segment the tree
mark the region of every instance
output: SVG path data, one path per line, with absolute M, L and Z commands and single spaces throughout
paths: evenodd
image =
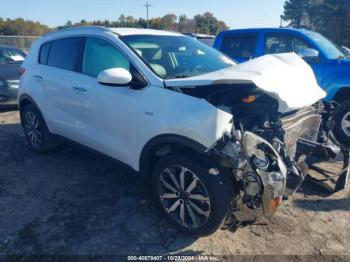
M 179 18 L 178 26 L 177 27 L 177 31 L 184 33 L 190 33 L 195 31 L 196 25 L 195 21 L 192 19 L 187 18 L 187 16 L 185 15 L 181 15 Z
M 10 19 L 2 20 L 4 19 L 0 18 L 0 35 L 13 35 L 34 36 L 39 36 L 44 34 L 50 31 L 51 29 L 47 26 L 43 25 L 38 22 L 31 21 L 29 20 L 25 20 L 21 18 L 14 19 L 14 20 Z
M 284 7 L 284 12 L 281 17 L 284 21 L 288 21 L 290 26 L 297 28 L 307 28 L 321 33 L 335 42 L 340 45 L 350 45 L 350 0 L 286 0 Z

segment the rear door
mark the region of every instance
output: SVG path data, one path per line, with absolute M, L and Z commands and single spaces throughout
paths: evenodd
M 40 102 L 45 103 L 45 114 L 49 127 L 54 133 L 59 134 L 76 141 L 79 137 L 79 128 L 81 124 L 80 117 L 77 111 L 79 101 L 77 101 L 73 88 L 74 79 L 78 76 L 79 66 L 79 62 L 84 46 L 85 38 L 81 37 L 70 37 L 55 40 L 45 44 L 41 47 L 39 59 L 40 69 L 35 73 L 34 77 L 41 87 L 43 96 Z
M 241 34 L 234 34 L 230 35 L 230 34 L 224 36 L 222 42 L 220 50 L 221 51 L 238 62 L 241 63 L 247 61 L 256 57 L 256 53 L 258 40 L 258 33 L 243 33 Z

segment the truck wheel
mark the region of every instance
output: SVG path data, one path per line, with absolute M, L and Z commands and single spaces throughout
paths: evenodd
M 21 118 L 22 124 L 27 141 L 31 149 L 36 152 L 42 153 L 48 151 L 57 145 L 53 136 L 49 131 L 43 118 L 39 111 L 34 105 L 30 104 L 25 107 L 21 113 Z
M 347 100 L 341 104 L 337 110 L 335 114 L 335 124 L 334 133 L 338 141 L 344 145 L 349 148 L 350 146 L 350 100 Z
M 214 233 L 222 224 L 226 216 L 231 210 L 231 202 L 233 199 L 233 191 L 232 184 L 226 174 L 219 173 L 209 174 L 210 168 L 205 167 L 207 161 L 192 160 L 193 158 L 172 154 L 164 157 L 160 159 L 153 170 L 152 179 L 152 188 L 155 199 L 161 211 L 167 218 L 172 223 L 179 229 L 186 233 L 197 236 L 205 236 Z

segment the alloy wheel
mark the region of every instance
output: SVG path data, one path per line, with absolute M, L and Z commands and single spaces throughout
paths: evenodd
M 349 112 L 345 114 L 341 122 L 342 131 L 343 131 L 346 136 L 350 139 L 350 112 Z
M 197 228 L 203 225 L 208 220 L 210 213 L 210 202 L 209 195 L 202 181 L 190 170 L 182 166 L 173 166 L 167 168 L 161 173 L 159 183 L 159 196 L 165 210 L 171 218 L 181 225 L 187 228 Z
M 36 115 L 32 111 L 28 111 L 25 115 L 25 128 L 27 136 L 29 139 L 29 141 L 33 147 L 38 148 L 39 148 L 42 142 L 42 134 L 39 127 L 39 121 Z

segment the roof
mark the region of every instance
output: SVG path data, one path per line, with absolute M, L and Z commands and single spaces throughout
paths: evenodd
M 131 35 L 163 35 L 174 36 L 178 36 L 183 35 L 179 33 L 162 30 L 147 29 L 139 28 L 107 28 L 117 34 L 122 36 Z
M 0 48 L 7 48 L 16 49 L 20 49 L 16 47 L 15 46 L 5 45 L 4 45 L 0 45 Z
M 284 32 L 290 31 L 297 32 L 308 32 L 308 30 L 304 29 L 286 28 L 248 28 L 246 29 L 233 29 L 220 32 L 223 33 L 246 32 L 259 32 L 264 31 L 281 32 L 285 31 Z
M 74 27 L 63 29 L 46 34 L 46 36 L 60 35 L 70 33 L 74 34 L 75 33 L 95 33 L 99 32 L 100 33 L 104 31 L 107 32 L 112 32 L 120 36 L 133 35 L 170 35 L 177 36 L 181 35 L 181 34 L 174 32 L 167 31 L 161 30 L 148 29 L 138 28 L 110 28 L 99 26 L 84 26 L 80 27 Z

